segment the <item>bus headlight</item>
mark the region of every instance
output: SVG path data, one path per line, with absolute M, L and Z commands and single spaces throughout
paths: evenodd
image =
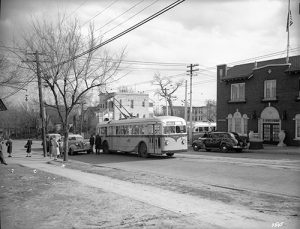
M 186 142 L 185 139 L 183 139 L 182 142 L 183 146 Z
M 165 142 L 165 145 L 168 145 L 169 143 L 169 141 L 167 139 Z

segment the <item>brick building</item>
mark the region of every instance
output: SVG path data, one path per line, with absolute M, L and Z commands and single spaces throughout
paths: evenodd
M 222 131 L 234 131 L 246 135 L 250 131 L 254 131 L 266 143 L 276 144 L 279 141 L 278 134 L 283 129 L 286 134 L 285 143 L 289 145 L 295 145 L 300 146 L 300 56 L 294 56 L 289 59 L 288 65 L 285 58 L 264 61 L 233 66 L 229 68 L 225 65 L 221 65 L 217 66 L 217 130 Z

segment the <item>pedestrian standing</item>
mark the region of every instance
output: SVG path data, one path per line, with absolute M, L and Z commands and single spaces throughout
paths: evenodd
M 92 153 L 94 153 L 93 150 L 95 142 L 95 138 L 93 134 L 92 134 L 89 141 L 90 143 L 91 154 Z
M 98 133 L 96 136 L 95 142 L 96 154 L 100 154 L 100 150 L 102 145 L 102 141 L 100 136 L 99 135 Z
M 10 137 L 9 137 L 7 141 L 6 140 L 7 152 L 9 155 L 8 157 L 13 157 L 11 156 L 12 152 L 12 141 Z
M 57 160 L 57 149 L 58 145 L 57 147 L 57 142 L 55 138 L 56 137 L 52 137 L 50 141 L 50 159 L 52 154 L 53 158 L 54 156 L 54 160 Z
M 31 157 L 31 150 L 32 144 L 32 140 L 29 138 L 25 146 L 26 146 L 27 149 L 26 150 L 27 154 L 26 157 Z
M 0 137 L 0 158 L 1 164 L 7 165 L 7 164 L 4 158 L 3 151 L 3 146 L 2 146 L 4 143 L 3 139 Z

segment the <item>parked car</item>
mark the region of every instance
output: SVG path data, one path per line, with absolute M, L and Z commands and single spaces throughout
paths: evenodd
M 213 149 L 217 149 L 222 151 L 223 152 L 227 152 L 231 150 L 236 150 L 234 151 L 240 152 L 244 149 L 247 148 L 247 143 L 246 139 L 236 133 L 228 132 L 210 132 L 212 133 L 207 133 L 198 139 L 194 141 L 193 140 L 192 146 L 195 151 L 197 151 L 201 148 L 207 150 L 205 151 L 210 151 Z
M 81 135 L 77 134 L 69 134 L 68 140 L 69 140 L 68 146 L 69 150 L 68 151 L 69 155 L 73 155 L 76 153 L 81 152 L 85 152 L 89 154 L 91 151 L 90 146 L 89 139 L 84 139 Z

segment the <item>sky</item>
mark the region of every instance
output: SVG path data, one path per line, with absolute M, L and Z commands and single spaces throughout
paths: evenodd
M 193 94 L 192 105 L 197 106 L 205 105 L 205 101 L 209 99 L 216 99 L 216 66 L 222 64 L 230 66 L 237 64 L 258 61 L 265 59 L 286 57 L 287 35 L 286 29 L 288 8 L 288 0 L 187 0 L 147 23 L 108 44 L 104 47 L 112 52 L 118 52 L 125 47 L 126 53 L 124 60 L 133 61 L 119 73 L 122 78 L 109 87 L 113 91 L 120 86 L 126 85 L 134 90 L 150 94 L 151 99 L 157 104 L 163 105 L 164 101 L 154 94 L 156 88 L 151 82 L 155 73 L 159 73 L 164 77 L 169 77 L 175 82 L 181 80 L 189 80 L 187 73 L 187 65 L 198 64 L 199 71 L 193 78 Z M 160 10 L 176 0 L 36 0 L 1 0 L 0 46 L 10 46 L 13 39 L 19 39 L 22 32 L 30 32 L 29 26 L 33 18 L 40 20 L 56 21 L 58 13 L 67 15 L 69 19 L 76 17 L 85 31 L 89 23 L 93 23 L 98 33 L 103 35 L 103 40 L 107 40 Z M 300 55 L 300 29 L 299 0 L 291 0 L 291 9 L 293 24 L 290 28 L 290 55 Z M 178 99 L 174 105 L 181 105 L 185 95 L 185 89 L 184 84 L 177 92 Z M 10 99 L 23 99 L 25 91 L 22 91 Z

